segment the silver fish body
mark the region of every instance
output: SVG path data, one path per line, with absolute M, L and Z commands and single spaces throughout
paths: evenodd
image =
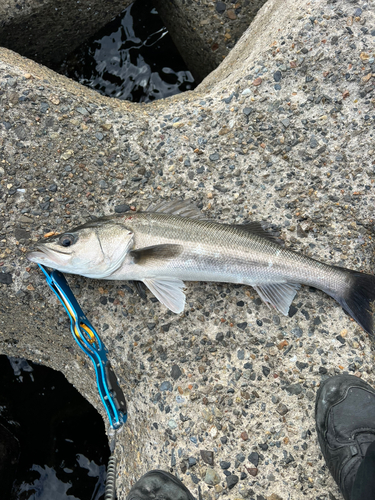
M 205 281 L 239 283 L 254 286 L 278 283 L 287 283 L 304 284 L 334 292 L 339 291 L 345 284 L 348 275 L 340 269 L 325 264 L 303 255 L 282 247 L 276 242 L 261 235 L 261 230 L 253 233 L 254 225 L 236 226 L 187 218 L 168 214 L 148 213 L 136 213 L 124 218 L 124 223 L 134 234 L 134 250 L 123 263 L 108 279 L 131 280 L 142 280 L 149 277 L 161 277 L 170 276 L 188 281 Z M 160 245 L 178 245 L 175 254 L 165 258 L 155 256 L 140 262 L 135 258 L 137 250 Z
M 47 240 L 38 246 L 40 252 L 33 252 L 27 257 L 34 262 L 44 263 L 61 271 L 79 274 L 84 276 L 117 280 L 142 280 L 159 300 L 175 313 L 184 310 L 185 298 L 183 291 L 184 281 L 203 281 L 240 283 L 254 287 L 262 299 L 287 316 L 290 305 L 300 285 L 305 284 L 322 290 L 334 298 L 369 332 L 373 333 L 373 309 L 375 297 L 375 277 L 341 268 L 328 265 L 283 247 L 261 228 L 259 223 L 240 225 L 230 225 L 202 219 L 198 212 L 184 204 L 164 203 L 153 211 L 135 213 L 130 212 L 120 216 L 106 217 L 79 227 L 51 241 Z M 80 260 L 59 262 L 59 252 L 65 249 L 58 246 L 69 235 L 73 243 L 66 248 L 69 254 L 80 253 Z M 79 243 L 85 232 L 90 234 L 91 244 Z M 96 258 L 93 252 L 102 252 L 101 265 L 95 264 Z M 52 262 L 46 262 L 41 254 L 47 255 Z M 97 272 L 92 269 L 93 265 L 101 269 Z

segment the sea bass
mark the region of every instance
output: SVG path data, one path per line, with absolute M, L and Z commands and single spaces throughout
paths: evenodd
M 91 278 L 114 280 L 141 280 L 165 306 L 176 313 L 182 312 L 185 306 L 184 281 L 204 281 L 238 283 L 252 286 L 264 302 L 272 305 L 284 315 L 288 315 L 290 305 L 301 284 L 312 286 L 323 291 L 332 297 L 370 334 L 374 334 L 375 294 L 375 276 L 323 263 L 283 247 L 256 222 L 240 225 L 220 223 L 205 219 L 198 209 L 185 201 L 160 202 L 144 212 L 132 212 L 104 217 L 87 223 L 62 234 L 52 236 L 38 243 L 37 250 L 26 255 L 29 260 L 67 273 L 77 274 Z

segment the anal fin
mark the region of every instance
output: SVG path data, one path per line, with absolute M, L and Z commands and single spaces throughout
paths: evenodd
M 168 277 L 164 278 L 157 277 L 159 278 L 147 278 L 142 280 L 144 284 L 148 287 L 158 300 L 174 313 L 180 313 L 184 310 L 185 304 L 185 295 L 182 289 L 186 287 L 183 281 L 177 278 L 172 278 Z
M 289 309 L 292 302 L 297 292 L 300 287 L 300 284 L 290 283 L 274 283 L 276 284 L 258 285 L 253 287 L 257 292 L 262 300 L 267 304 L 271 304 L 280 312 L 284 315 L 288 316 Z

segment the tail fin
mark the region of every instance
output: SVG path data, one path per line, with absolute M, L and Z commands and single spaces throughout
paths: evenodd
M 375 276 L 352 271 L 345 269 L 345 271 L 350 273 L 351 282 L 345 292 L 342 296 L 333 296 L 338 301 L 345 311 L 349 313 L 356 322 L 369 334 L 373 336 L 375 335 L 375 327 L 374 323 L 375 313 Z

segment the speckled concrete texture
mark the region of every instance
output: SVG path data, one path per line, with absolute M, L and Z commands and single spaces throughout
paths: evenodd
M 215 73 L 194 91 L 144 106 L 107 99 L 5 49 L 0 49 L 0 213 L 1 221 L 0 254 L 0 352 L 24 357 L 61 370 L 104 416 L 96 391 L 93 370 L 80 353 L 69 333 L 67 319 L 37 268 L 26 261 L 25 253 L 35 241 L 50 231 L 60 231 L 90 218 L 132 207 L 144 209 L 157 199 L 191 198 L 207 216 L 230 224 L 259 219 L 278 231 L 288 247 L 329 263 L 374 273 L 374 95 L 375 7 L 373 2 L 272 0 L 263 6 L 252 25 Z M 97 281 L 71 275 L 68 279 L 78 300 L 108 347 L 110 359 L 129 403 L 129 420 L 119 439 L 118 497 L 123 500 L 131 484 L 150 468 L 162 468 L 176 473 L 198 498 L 324 500 L 342 498 L 325 465 L 317 443 L 314 418 L 315 395 L 321 381 L 331 375 L 347 372 L 356 374 L 375 386 L 373 341 L 344 312 L 338 304 L 319 291 L 302 287 L 291 306 L 290 317 L 283 317 L 268 309 L 249 286 L 188 282 L 186 311 L 179 316 L 167 311 L 147 291 L 147 300 L 141 299 L 131 283 Z
M 154 0 L 155 5 L 175 43 L 195 79 L 199 82 L 217 67 L 230 52 L 241 36 L 253 20 L 260 7 L 264 4 L 265 0 L 222 1 L 208 0 L 191 1 L 181 0 Z

